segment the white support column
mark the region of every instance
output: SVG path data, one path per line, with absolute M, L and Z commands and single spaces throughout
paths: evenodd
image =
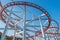
M 26 40 L 26 5 L 24 5 L 24 25 L 23 32 L 24 30 L 23 35 L 23 40 Z
M 14 33 L 13 40 L 15 40 L 16 34 L 16 30 L 17 32 L 16 27 L 16 25 L 19 23 L 17 22 L 14 27 L 15 27 Z
M 41 17 L 39 18 L 41 30 L 42 32 L 42 37 L 43 35 L 44 40 L 46 40 L 43 28 L 43 23 L 42 25 Z
M 3 33 L 1 37 L 1 40 L 7 40 L 5 39 L 6 33 L 8 28 L 11 15 L 11 12 L 7 18 L 7 20 L 5 28 Z

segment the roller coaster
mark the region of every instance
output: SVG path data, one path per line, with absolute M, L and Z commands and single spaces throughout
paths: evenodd
M 2 3 L 0 2 L 0 19 L 5 25 L 4 28 L 0 28 L 0 30 L 3 30 L 3 32 L 0 32 L 0 40 L 41 40 L 42 38 L 43 40 L 58 40 L 57 38 L 59 38 L 59 35 L 60 33 L 59 33 L 59 23 L 56 21 L 57 20 L 51 19 L 49 12 L 46 11 L 45 9 L 38 5 L 30 2 L 25 2 L 25 1 L 13 1 L 6 4 L 4 6 L 2 6 Z M 10 36 L 9 35 L 7 35 L 9 32 Z M 10 30 L 10 31 L 9 30 Z M 11 32 L 12 31 L 12 32 Z

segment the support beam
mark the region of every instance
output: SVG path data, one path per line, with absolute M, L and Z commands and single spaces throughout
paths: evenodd
M 23 35 L 23 40 L 26 40 L 26 5 L 24 5 L 24 25 L 23 32 L 24 30 Z M 26 4 L 25 2 L 24 4 Z
M 1 37 L 1 40 L 5 40 L 5 37 L 7 30 L 9 23 L 11 15 L 11 12 L 7 18 L 7 20 L 5 28 L 3 33 Z
M 42 21 L 40 16 L 39 20 L 40 22 L 40 26 L 42 33 L 42 37 L 43 35 L 44 40 L 46 40 L 43 27 Z

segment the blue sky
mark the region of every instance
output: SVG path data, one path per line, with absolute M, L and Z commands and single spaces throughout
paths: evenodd
M 27 2 L 31 2 L 38 5 L 42 7 L 50 14 L 51 18 L 55 20 L 60 24 L 60 0 L 26 0 Z M 12 1 L 10 0 L 0 0 L 1 1 L 3 6 L 8 3 Z M 19 0 L 13 0 L 16 1 L 21 1 Z M 20 0 L 23 1 L 25 0 Z

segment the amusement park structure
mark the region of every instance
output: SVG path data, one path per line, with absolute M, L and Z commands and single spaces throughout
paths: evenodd
M 55 20 L 50 18 L 50 16 L 49 13 L 45 9 L 38 5 L 30 2 L 25 2 L 25 1 L 13 1 L 6 4 L 4 6 L 2 6 L 2 3 L 0 2 L 0 19 L 2 22 L 6 24 L 4 27 L 4 28 L 0 28 L 0 30 L 3 30 L 3 32 L 0 32 L 0 40 L 41 40 L 42 38 L 43 40 L 58 40 L 57 38 L 59 38 L 59 23 Z M 11 36 L 7 35 L 8 34 L 8 31 Z M 10 31 L 12 31 L 12 33 Z M 9 31 L 9 30 L 11 30 Z M 12 34 L 13 33 L 13 34 Z

